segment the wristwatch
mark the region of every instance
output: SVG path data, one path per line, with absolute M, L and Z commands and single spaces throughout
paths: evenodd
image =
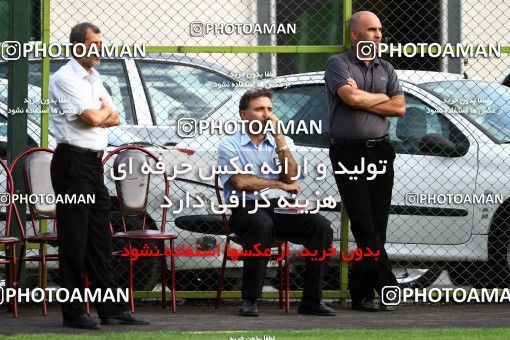
M 289 149 L 288 145 L 286 145 L 281 148 L 276 148 L 276 152 L 277 154 L 281 152 L 289 150 Z

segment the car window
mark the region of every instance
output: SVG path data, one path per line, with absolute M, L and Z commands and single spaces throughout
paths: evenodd
M 505 80 L 501 83 L 505 86 L 510 87 L 510 75 L 509 75 L 504 79 Z
M 7 137 L 7 119 L 5 116 L 1 115 L 0 116 L 0 136 L 3 137 Z
M 162 62 L 139 61 L 137 63 L 150 105 L 153 118 L 156 125 L 175 125 L 180 118 L 188 118 L 201 119 L 208 113 L 222 104 L 232 96 L 234 81 L 208 70 L 192 66 Z
M 436 112 L 429 106 L 417 98 L 406 93 L 406 113 L 404 117 L 390 117 L 390 139 L 393 146 L 397 153 L 414 154 L 423 154 L 420 150 L 420 143 L 424 136 L 433 134 L 441 136 L 457 145 L 466 145 L 468 142 L 467 138 L 442 114 Z
M 111 97 L 120 115 L 121 124 L 134 124 L 136 123 L 134 118 L 133 109 L 132 97 L 125 67 L 124 61 L 118 60 L 104 60 L 98 65 L 97 69 L 101 76 L 104 85 Z
M 497 83 L 483 81 L 463 80 L 462 81 L 444 82 L 436 82 L 421 84 L 420 87 L 432 92 L 450 106 L 455 111 L 462 115 L 476 125 L 486 134 L 497 143 L 506 143 L 510 142 L 510 89 Z
M 125 68 L 124 61 L 120 60 L 103 60 L 96 68 L 100 74 L 105 87 L 112 97 L 113 101 L 119 112 L 120 116 L 121 124 L 135 124 L 133 111 L 132 98 L 130 91 Z M 29 62 L 29 84 L 34 86 L 29 87 L 29 97 L 34 104 L 40 99 L 40 90 L 42 79 L 42 66 L 40 62 Z M 50 74 L 53 74 L 68 61 L 62 60 L 52 60 L 50 63 Z M 7 103 L 7 82 L 4 84 L 0 85 L 0 101 Z M 3 62 L 0 66 L 0 78 L 7 79 L 7 65 Z
M 5 160 L 7 155 L 7 144 L 8 124 L 7 117 L 1 114 L 0 115 L 0 158 Z M 27 141 L 28 147 L 35 147 L 39 146 L 32 136 L 37 137 L 37 133 L 34 133 L 30 128 L 30 123 L 27 127 L 28 132 Z
M 317 124 L 321 123 L 321 134 L 314 133 L 308 134 L 301 132 L 294 134 L 286 134 L 293 139 L 296 144 L 323 147 L 328 147 L 330 143 L 329 130 L 329 123 L 326 93 L 324 85 L 308 85 L 306 86 L 298 86 L 285 88 L 275 89 L 273 95 L 273 110 L 278 117 L 286 124 L 292 120 L 296 129 L 300 121 L 303 121 L 307 129 L 309 129 L 311 120 Z

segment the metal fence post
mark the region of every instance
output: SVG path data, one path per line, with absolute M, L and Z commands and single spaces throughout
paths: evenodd
M 27 148 L 27 116 L 26 111 L 27 105 L 24 100 L 28 97 L 28 59 L 21 57 L 16 60 L 8 60 L 8 106 L 9 110 L 22 109 L 22 113 L 8 114 L 7 147 L 7 158 L 9 163 L 19 154 Z M 9 40 L 19 42 L 21 46 L 29 40 L 29 24 L 30 18 L 29 14 L 30 0 L 9 0 Z M 21 169 L 19 168 L 14 171 L 13 176 L 15 189 L 15 193 L 19 193 L 23 185 L 21 173 Z M 21 233 L 18 228 L 11 227 L 13 236 L 21 237 Z M 26 218 L 26 213 L 20 213 L 21 223 L 25 226 Z M 24 280 L 24 268 L 22 266 L 20 274 L 20 285 Z M 26 208 L 25 204 L 19 204 L 18 208 L 20 212 L 25 212 Z
M 352 15 L 352 0 L 344 0 L 343 5 L 343 33 L 342 48 L 345 52 L 349 47 L 351 42 L 350 39 L 349 22 Z M 342 201 L 341 208 L 341 219 L 340 242 L 340 255 L 347 251 L 349 240 L 349 219 L 344 205 Z M 347 298 L 349 296 L 348 287 L 348 264 L 346 261 L 342 261 L 342 256 L 340 256 L 340 297 L 340 302 L 343 307 L 345 307 Z
M 48 97 L 48 93 L 50 70 L 50 57 L 46 53 L 42 59 L 42 72 L 41 95 L 41 142 L 41 147 L 47 147 L 48 145 L 49 114 L 47 101 Z M 43 0 L 42 19 L 42 43 L 48 46 L 50 42 L 50 0 Z
M 40 143 L 41 147 L 48 147 L 49 140 L 48 136 L 49 132 L 49 117 L 48 94 L 50 70 L 50 58 L 47 52 L 42 59 L 41 97 L 41 115 L 40 120 L 41 124 L 40 137 L 41 135 Z M 42 43 L 48 46 L 50 42 L 50 0 L 43 0 L 42 9 Z M 47 220 L 39 220 L 40 225 L 40 229 L 43 233 L 47 231 Z M 39 278 L 42 279 L 42 262 L 39 265 Z M 43 282 L 39 282 L 40 286 Z M 45 244 L 45 251 L 47 247 Z

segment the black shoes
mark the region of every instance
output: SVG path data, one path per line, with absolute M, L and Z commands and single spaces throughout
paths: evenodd
M 111 316 L 107 318 L 101 319 L 101 324 L 104 325 L 115 325 L 119 324 L 124 325 L 147 325 L 151 324 L 147 321 L 137 318 L 132 314 L 128 311 L 124 311 L 124 312 Z
M 129 325 L 147 325 L 150 323 L 146 321 L 135 317 L 128 311 L 123 312 L 105 319 L 101 319 L 101 325 L 114 325 L 118 324 Z M 82 314 L 75 319 L 69 320 L 63 320 L 63 326 L 72 328 L 83 329 L 99 330 L 100 328 L 99 324 L 88 315 L 86 314 Z
M 381 311 L 381 308 L 377 305 L 375 304 L 373 299 L 363 298 L 364 299 L 357 300 L 353 300 L 352 303 L 352 309 L 361 311 L 372 312 Z
M 314 301 L 306 300 L 302 300 L 298 308 L 298 314 L 305 314 L 323 316 L 335 316 L 336 314 L 335 310 L 325 305 L 322 300 Z M 258 309 L 256 303 L 256 301 L 252 302 L 253 301 L 248 299 L 244 299 L 239 309 L 239 315 L 242 316 L 253 316 L 251 317 L 259 316 Z
M 63 326 L 66 327 L 81 329 L 86 329 L 97 330 L 101 329 L 97 322 L 92 319 L 91 317 L 86 314 L 81 314 L 81 315 L 74 319 L 70 320 L 64 320 L 63 322 Z
M 251 302 L 251 301 L 247 299 L 243 299 L 242 305 L 240 306 L 239 311 L 239 315 L 242 316 L 250 316 L 254 317 L 255 316 L 259 316 L 257 307 L 256 302 Z
M 336 314 L 335 310 L 331 308 L 324 304 L 325 303 L 321 300 L 315 302 L 307 300 L 302 300 L 298 308 L 298 314 L 305 314 L 321 316 L 335 316 Z
M 396 305 L 386 305 L 381 302 L 380 305 L 380 310 L 383 311 L 395 311 L 397 309 Z

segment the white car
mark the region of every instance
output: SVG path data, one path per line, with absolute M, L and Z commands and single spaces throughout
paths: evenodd
M 425 87 L 436 80 L 447 81 L 448 87 L 461 79 L 460 75 L 429 72 L 403 71 L 398 73 L 406 93 L 408 109 L 445 111 L 445 114 L 419 115 L 426 120 L 426 131 L 420 131 L 420 126 L 412 127 L 410 110 L 400 125 L 392 118 L 391 138 L 397 152 L 394 192 L 388 234 L 388 250 L 391 259 L 398 261 L 397 275 L 401 283 L 425 286 L 435 280 L 443 268 L 449 269 L 454 283 L 467 283 L 479 267 L 477 263 L 498 263 L 489 268 L 505 268 L 498 273 L 508 272 L 506 231 L 499 238 L 497 226 L 506 221 L 505 217 L 495 218 L 496 205 L 457 205 L 453 206 L 433 205 L 411 206 L 405 202 L 406 194 L 421 193 L 483 193 L 488 190 L 507 198 L 508 174 L 508 145 L 502 144 L 501 133 L 492 127 L 483 129 L 489 123 L 477 121 L 465 115 L 448 113 L 451 107 Z M 176 120 L 182 118 L 215 121 L 238 120 L 238 100 L 247 88 L 221 87 L 215 85 L 238 82 L 226 70 L 181 56 L 171 59 L 162 57 L 149 60 L 106 60 L 102 62 L 100 72 L 117 106 L 121 110 L 122 124 L 111 136 L 129 137 L 111 144 L 116 145 L 140 141 L 164 160 L 167 165 L 178 165 L 183 162 L 192 163 L 196 169 L 210 167 L 216 164 L 216 146 L 222 136 L 204 134 L 185 139 L 176 135 Z M 313 162 L 326 164 L 330 168 L 328 153 L 328 117 L 322 73 L 310 73 L 260 81 L 275 90 L 274 111 L 287 120 L 321 120 L 323 131 L 321 135 L 299 135 L 291 136 L 299 147 L 299 155 L 312 158 Z M 204 249 L 223 243 L 224 239 L 218 230 L 217 217 L 208 209 L 186 209 L 178 215 L 170 214 L 169 228 L 179 236 L 178 244 L 199 245 Z M 216 273 L 221 263 L 221 258 L 177 258 L 176 266 L 192 283 L 188 286 L 209 289 L 215 282 L 211 272 Z M 188 193 L 190 197 L 200 196 L 203 201 L 215 200 L 213 183 L 203 181 L 195 175 L 178 178 L 171 183 L 171 200 L 175 204 Z M 462 156 L 423 154 L 419 147 L 419 136 L 432 133 L 439 134 L 448 139 L 454 127 L 461 132 L 452 134 L 461 142 L 458 151 L 466 152 Z M 333 178 L 329 176 L 321 183 L 313 181 L 313 174 L 305 177 L 303 197 L 319 190 L 340 200 Z M 503 98 L 509 99 L 508 90 L 496 84 L 479 82 L 481 87 L 497 94 L 495 100 L 501 107 L 501 117 L 508 117 L 510 110 Z M 154 194 L 157 190 L 150 190 L 148 209 L 150 223 L 154 228 L 161 216 L 161 197 Z M 135 288 L 145 290 L 158 280 L 159 270 L 157 263 L 148 267 L 141 264 L 138 269 L 146 274 L 144 280 Z M 335 244 L 338 248 L 340 222 L 337 207 L 331 211 L 322 211 L 332 222 L 336 231 Z M 32 92 L 38 92 L 39 63 L 31 63 Z M 33 119 L 29 124 L 29 134 L 35 142 L 38 138 L 38 121 Z M 197 222 L 213 220 L 205 226 L 214 225 L 214 232 L 196 228 Z M 113 183 L 107 180 L 115 207 L 116 197 Z M 52 62 L 53 71 L 64 61 Z M 457 92 L 469 95 L 470 91 L 462 88 Z M 508 130 L 508 121 L 499 128 Z M 0 78 L 4 77 L 2 65 L 0 65 Z M 508 213 L 503 204 L 499 210 Z M 444 143 L 436 138 L 431 142 Z M 153 184 L 158 190 L 159 183 Z
M 507 70 L 505 75 L 504 73 L 503 76 L 501 80 L 501 83 L 506 86 L 509 87 L 510 87 L 510 71 Z
M 145 58 L 103 59 L 97 68 L 107 89 L 120 113 L 121 125 L 108 129 L 109 146 L 107 152 L 118 146 L 126 144 L 134 144 L 143 146 L 162 158 L 181 139 L 175 132 L 176 120 L 182 117 L 202 118 L 214 110 L 230 97 L 233 92 L 233 87 L 218 87 L 217 84 L 232 84 L 237 80 L 247 81 L 233 76 L 229 70 L 220 65 L 198 58 L 194 58 L 181 54 L 148 54 Z M 40 87 L 42 75 L 40 60 L 29 60 L 29 69 L 28 108 L 31 113 L 27 115 L 28 147 L 39 146 L 40 134 Z M 7 84 L 7 64 L 0 61 L 0 155 L 5 159 L 7 151 Z M 144 272 L 135 276 L 135 290 L 151 290 L 158 281 L 160 270 L 157 261 L 146 262 L 143 258 L 135 264 L 135 271 Z M 148 225 L 154 229 L 161 218 L 162 192 L 157 182 L 150 192 L 148 208 Z M 193 269 L 210 268 L 208 264 L 197 264 L 192 261 L 178 262 L 177 269 Z M 112 206 L 115 210 L 117 206 L 116 192 L 112 181 L 108 179 L 110 173 L 107 167 L 106 172 L 106 182 L 111 194 Z M 63 59 L 51 59 L 49 71 L 54 72 L 68 61 Z M 49 139 L 49 147 L 54 148 L 56 144 L 50 126 Z M 114 265 L 117 271 L 126 271 L 126 266 Z M 122 228 L 118 219 L 111 218 L 119 223 L 114 223 L 114 229 Z M 50 268 L 56 269 L 57 262 L 50 262 Z M 179 235 L 180 242 L 189 243 L 183 236 Z M 119 272 L 117 277 L 125 279 L 125 275 Z M 170 216 L 170 225 L 174 216 Z
M 443 269 L 447 269 L 454 284 L 504 285 L 510 271 L 509 259 L 510 227 L 510 89 L 496 83 L 462 79 L 461 75 L 416 71 L 397 71 L 406 97 L 406 116 L 402 118 L 391 118 L 390 138 L 397 154 L 395 162 L 395 177 L 386 246 L 390 259 L 397 262 L 395 270 L 400 283 L 412 286 L 425 286 L 433 282 Z M 327 99 L 322 72 L 278 77 L 267 84 L 273 91 L 273 112 L 284 121 L 322 121 L 322 133 L 309 135 L 301 134 L 291 135 L 297 147 L 298 165 L 305 157 L 312 164 L 325 164 L 328 169 L 332 169 L 328 154 L 329 142 Z M 208 133 L 183 140 L 176 145 L 178 152 L 173 151 L 169 164 L 191 163 L 195 168 L 210 168 L 216 164 L 218 143 L 225 135 Z M 203 179 L 194 171 L 178 177 L 172 184 L 176 204 L 188 192 L 191 197 L 199 196 L 206 202 L 215 201 L 214 182 Z M 322 195 L 331 195 L 341 202 L 333 176 L 329 175 L 323 181 L 316 181 L 317 173 L 311 173 L 303 181 L 301 198 L 312 198 L 318 189 Z M 208 121 L 222 122 L 239 120 L 238 107 L 239 99 L 246 89 L 239 88 L 228 101 L 208 117 Z M 196 230 L 197 221 L 210 221 L 214 215 L 211 209 L 188 209 L 175 220 L 182 229 Z M 330 220 L 335 231 L 335 245 L 339 250 L 340 223 L 339 204 L 333 209 L 320 210 Z M 492 194 L 497 202 L 466 203 L 466 199 L 459 203 L 458 197 L 471 197 Z M 430 198 L 418 202 L 412 199 L 424 194 L 431 197 L 435 195 L 440 199 L 435 202 Z M 448 195 L 457 195 L 457 201 L 449 203 L 443 200 Z M 190 237 L 203 238 L 203 234 L 190 232 Z M 350 249 L 355 246 L 353 236 L 349 236 Z M 208 235 L 220 243 L 222 238 L 212 235 Z M 466 100 L 461 106 L 458 99 Z

